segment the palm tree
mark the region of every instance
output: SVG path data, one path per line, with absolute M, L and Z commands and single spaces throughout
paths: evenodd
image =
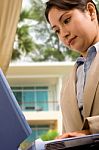
M 25 10 L 24 9 L 21 13 L 19 23 L 17 28 L 15 40 L 14 45 L 12 57 L 12 60 L 15 60 L 21 57 L 21 55 L 29 53 L 33 48 L 33 43 L 32 38 L 29 33 L 29 26 L 26 22 L 26 24 L 23 22 L 27 19 L 30 19 L 30 15 L 29 11 Z

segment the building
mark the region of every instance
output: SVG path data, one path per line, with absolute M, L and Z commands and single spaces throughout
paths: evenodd
M 14 64 L 10 64 L 7 74 L 7 79 L 10 85 L 23 112 L 26 118 L 34 133 L 34 138 L 39 138 L 37 137 L 50 129 L 56 129 L 61 135 L 62 129 L 62 122 L 60 109 L 59 105 L 60 97 L 60 93 L 62 85 L 62 79 L 67 73 L 67 77 L 72 67 L 72 63 L 61 62 L 54 62 L 56 63 L 48 62 L 38 62 L 40 63 L 36 63 L 24 64 L 20 63 Z

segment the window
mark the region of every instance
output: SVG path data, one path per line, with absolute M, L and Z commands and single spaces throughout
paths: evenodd
M 22 93 L 19 91 L 15 92 L 14 90 L 13 92 L 20 106 L 22 106 Z
M 39 111 L 43 111 L 48 110 L 48 87 L 22 87 L 20 88 L 16 87 L 12 87 L 12 89 L 17 100 L 23 111 L 24 110 L 30 110 Z

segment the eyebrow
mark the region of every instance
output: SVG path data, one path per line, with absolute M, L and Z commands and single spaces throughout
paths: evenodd
M 55 25 L 51 27 L 52 29 L 52 30 L 57 26 Z
M 60 16 L 59 21 L 60 22 L 63 16 L 67 13 L 69 12 L 65 12 Z M 51 27 L 52 29 L 56 27 L 56 25 L 55 25 Z

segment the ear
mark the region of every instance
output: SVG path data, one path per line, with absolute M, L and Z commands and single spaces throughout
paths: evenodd
M 93 3 L 89 2 L 88 4 L 87 2 L 87 10 L 91 18 L 91 20 L 95 20 L 93 19 L 97 18 L 96 9 Z

